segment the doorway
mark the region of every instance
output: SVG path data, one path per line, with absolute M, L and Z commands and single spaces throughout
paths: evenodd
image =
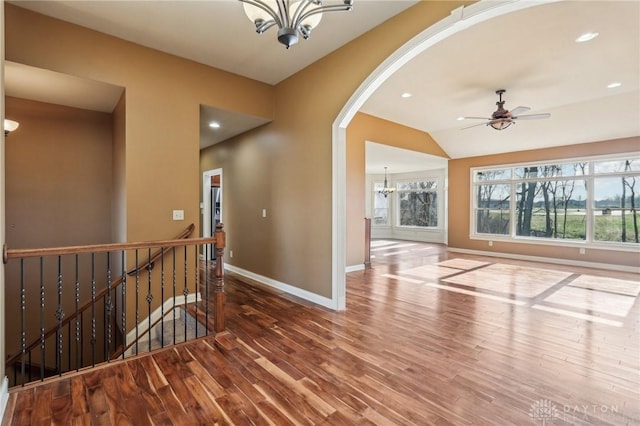
M 203 237 L 211 237 L 215 231 L 216 225 L 222 221 L 223 203 L 223 185 L 222 168 L 205 171 L 203 174 L 203 198 L 202 221 Z M 209 260 L 215 260 L 215 252 L 213 244 L 209 244 L 204 255 Z

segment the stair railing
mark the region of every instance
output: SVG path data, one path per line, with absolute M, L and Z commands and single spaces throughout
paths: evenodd
M 12 386 L 21 385 L 53 375 L 59 375 L 111 361 L 115 352 L 121 359 L 140 352 L 140 340 L 146 336 L 148 340 L 148 350 L 152 350 L 152 326 L 170 310 L 176 311 L 178 306 L 197 302 L 195 309 L 204 310 L 205 334 L 198 336 L 198 326 L 195 337 L 202 337 L 212 330 L 216 333 L 224 331 L 224 287 L 223 262 L 225 234 L 221 223 L 211 238 L 187 239 L 196 227 L 192 224 L 171 240 L 33 249 L 4 249 L 6 290 L 18 296 L 5 298 L 7 314 L 7 348 L 11 348 L 11 337 L 18 341 L 20 349 L 7 357 L 7 372 L 13 370 Z M 207 252 L 212 243 L 216 252 L 215 268 L 210 268 L 211 258 Z M 84 303 L 80 303 L 81 295 L 91 296 Z M 8 300 L 17 300 L 18 306 L 8 305 Z M 213 310 L 213 325 L 209 320 L 210 310 Z M 136 264 L 134 268 L 127 268 L 126 264 Z M 159 347 L 166 346 L 163 339 Z M 204 260 L 200 262 L 200 250 Z M 146 312 L 147 318 L 140 320 Z

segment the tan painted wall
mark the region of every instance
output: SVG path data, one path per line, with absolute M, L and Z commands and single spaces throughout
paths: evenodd
M 458 248 L 564 259 L 620 265 L 640 266 L 640 259 L 637 252 L 624 252 L 620 251 L 587 249 L 585 254 L 579 254 L 578 248 L 556 247 L 537 244 L 528 244 L 494 241 L 493 247 L 488 246 L 487 241 L 470 239 L 469 219 L 470 205 L 470 168 L 475 167 L 535 161 L 551 160 L 638 151 L 640 147 L 640 137 L 629 138 L 537 150 L 514 152 L 498 155 L 493 155 L 452 160 L 449 161 L 449 247 Z
M 112 162 L 111 163 L 113 131 L 111 114 L 78 109 L 10 97 L 5 97 L 7 115 L 20 123 L 20 128 L 8 137 L 5 146 L 7 248 L 33 248 L 106 243 L 111 242 Z M 15 319 L 7 329 L 6 348 L 10 354 L 19 350 L 20 286 L 19 261 L 12 261 L 5 267 L 7 300 L 15 301 L 4 306 L 7 315 Z M 25 262 L 26 338 L 28 343 L 39 334 L 40 280 L 38 258 Z M 53 325 L 56 304 L 58 268 L 56 258 L 46 258 L 44 272 L 47 301 L 45 311 L 45 328 Z M 68 314 L 73 311 L 75 274 L 75 265 L 71 256 L 62 259 L 63 294 L 69 296 L 63 298 L 64 311 Z M 90 282 L 89 259 L 81 260 L 79 280 L 82 284 L 81 301 L 90 300 Z M 46 362 L 48 366 L 54 366 L 53 345 L 48 345 L 49 356 Z M 106 259 L 96 259 L 96 270 L 105 271 Z M 33 363 L 38 363 L 38 354 L 34 353 Z M 98 287 L 105 286 L 104 280 L 99 279 Z
M 423 1 L 277 85 L 275 89 L 275 116 L 273 122 L 238 138 L 213 147 L 204 154 L 212 157 L 207 168 L 224 168 L 225 222 L 229 235 L 227 247 L 234 252 L 234 258 L 228 261 L 234 265 L 329 298 L 331 294 L 331 187 L 332 177 L 331 170 L 332 124 L 347 100 L 366 77 L 386 58 L 409 39 L 447 15 L 463 3 L 450 1 L 437 2 Z M 269 212 L 267 218 L 260 218 L 263 207 Z
M 447 154 L 442 149 L 427 133 L 359 112 L 351 122 L 347 129 L 347 253 L 347 266 L 362 264 L 364 260 L 364 227 L 366 187 L 365 182 L 365 142 L 369 141 L 410 150 L 448 158 Z
M 113 143 L 112 162 L 113 178 L 112 189 L 113 193 L 112 204 L 112 242 L 127 242 L 126 201 L 127 190 L 126 185 L 126 93 L 123 93 L 113 112 Z
M 70 245 L 107 243 L 111 241 L 112 151 L 112 114 L 96 112 L 15 98 L 5 97 L 7 113 L 20 123 L 19 129 L 11 135 L 6 144 L 6 195 L 7 245 L 11 248 L 34 248 Z
M 103 34 L 28 11 L 12 5 L 6 5 L 6 59 L 16 62 L 122 86 L 126 88 L 126 165 L 125 169 L 127 241 L 141 241 L 166 238 L 176 234 L 189 223 L 198 223 L 199 216 L 198 169 L 199 143 L 199 104 L 205 104 L 267 118 L 271 117 L 273 109 L 272 87 L 261 83 L 137 45 Z M 173 222 L 171 213 L 173 209 L 184 209 L 185 222 Z

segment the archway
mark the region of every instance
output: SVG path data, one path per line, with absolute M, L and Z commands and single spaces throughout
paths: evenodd
M 345 276 L 346 258 L 346 128 L 357 112 L 373 92 L 390 76 L 408 62 L 440 41 L 470 27 L 508 13 L 563 0 L 542 0 L 538 2 L 531 2 L 524 0 L 501 2 L 486 0 L 468 6 L 455 9 L 448 17 L 429 27 L 403 45 L 374 70 L 356 90 L 339 113 L 332 127 L 332 301 L 335 309 L 342 310 L 346 309 L 346 281 Z

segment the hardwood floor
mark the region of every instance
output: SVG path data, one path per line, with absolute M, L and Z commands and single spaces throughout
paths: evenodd
M 259 425 L 456 425 L 477 424 L 500 425 L 571 424 L 640 425 L 639 275 L 448 253 L 439 245 L 375 240 L 373 250 L 373 269 L 347 274 L 347 311 L 333 312 L 240 280 L 237 276 L 227 275 L 227 334 L 218 337 L 217 343 L 210 337 L 12 393 L 3 424 L 20 425 L 53 424 L 211 425 L 216 424 Z

